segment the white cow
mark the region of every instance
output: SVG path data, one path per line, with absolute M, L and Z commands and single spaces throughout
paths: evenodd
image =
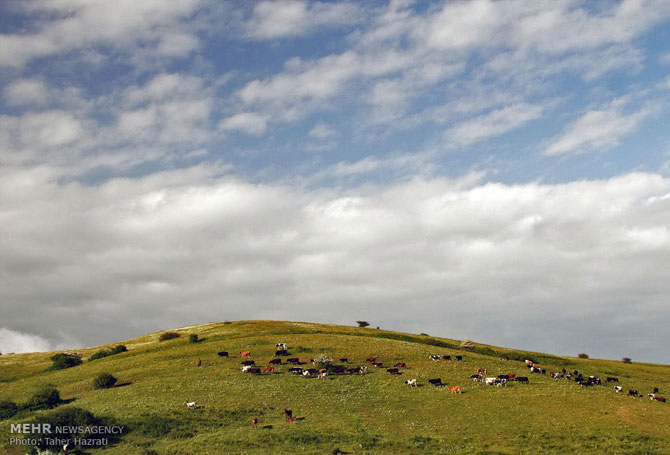
M 418 386 L 418 382 L 417 379 L 410 379 L 403 382 L 406 384 L 410 387 L 416 387 Z
M 184 404 L 189 408 L 197 408 L 196 402 L 191 402 L 185 401 Z

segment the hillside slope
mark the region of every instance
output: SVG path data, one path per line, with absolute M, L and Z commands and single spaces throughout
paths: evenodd
M 464 352 L 455 340 L 369 329 L 297 322 L 245 321 L 179 328 L 180 338 L 159 342 L 157 333 L 122 342 L 129 351 L 63 370 L 49 371 L 51 352 L 0 356 L 0 399 L 22 403 L 45 384 L 54 385 L 69 402 L 59 408 L 76 406 L 127 428 L 126 434 L 109 447 L 87 453 L 128 454 L 316 453 L 331 454 L 337 449 L 350 454 L 405 453 L 511 454 L 524 453 L 670 454 L 670 405 L 645 398 L 657 386 L 662 396 L 670 390 L 670 366 L 581 359 L 524 352 L 475 344 L 474 352 Z M 327 381 L 290 375 L 287 365 L 278 366 L 275 374 L 255 375 L 240 372 L 240 351 L 251 351 L 251 358 L 264 367 L 273 358 L 276 342 L 286 342 L 292 357 L 308 359 L 324 354 L 347 367 L 368 365 L 367 375 L 330 375 Z M 588 376 L 617 377 L 625 391 L 634 387 L 646 396 L 637 399 L 614 392 L 612 384 L 582 388 L 571 380 L 550 378 L 547 374 L 530 374 L 522 360 L 530 357 L 548 371 L 578 370 Z M 26 447 L 9 446 L 9 423 L 26 422 L 51 411 L 25 411 L 0 422 L 0 453 L 24 454 Z M 510 373 L 530 377 L 530 384 L 511 383 L 506 387 L 489 386 L 469 379 L 480 368 L 487 368 L 487 376 Z M 104 371 L 118 377 L 120 386 L 104 390 L 92 390 L 93 378 Z M 401 375 L 392 375 L 365 362 L 372 354 L 386 366 L 402 361 L 407 364 Z M 447 387 L 431 387 L 427 380 L 440 377 L 443 383 L 462 386 L 463 394 L 450 394 Z M 430 355 L 463 355 L 463 361 L 430 361 Z M 291 408 L 298 421 L 286 423 L 282 409 Z M 85 360 L 102 347 L 77 350 Z M 423 386 L 410 388 L 402 382 L 415 378 Z M 183 401 L 194 401 L 202 407 L 188 410 Z M 197 334 L 203 341 L 188 343 L 188 334 Z M 228 351 L 232 358 L 218 358 L 217 351 Z M 258 430 L 252 429 L 251 418 L 259 417 Z M 348 364 L 337 361 L 346 356 Z

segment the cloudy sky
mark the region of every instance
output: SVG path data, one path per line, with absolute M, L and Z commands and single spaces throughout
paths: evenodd
M 21 352 L 107 343 L 161 329 L 213 321 L 245 319 L 282 319 L 351 324 L 360 318 L 385 328 L 570 355 L 670 362 L 670 87 L 670 2 L 659 0 L 590 1 L 566 0 L 509 1 L 247 2 L 208 0 L 3 0 L 0 11 L 0 352 Z

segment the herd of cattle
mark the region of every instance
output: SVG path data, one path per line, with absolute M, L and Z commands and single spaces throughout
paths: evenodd
M 330 365 L 326 368 L 306 368 L 300 367 L 309 361 L 295 357 L 290 357 L 286 343 L 275 343 L 275 357 L 264 367 L 257 366 L 254 360 L 242 360 L 240 370 L 244 373 L 260 375 L 274 373 L 277 365 L 291 365 L 288 371 L 293 374 L 307 378 L 314 377 L 321 379 L 328 379 L 329 374 L 339 375 L 350 374 L 364 374 L 368 372 L 368 366 L 347 367 L 340 365 Z M 552 379 L 564 379 L 575 382 L 582 387 L 588 387 L 604 384 L 600 378 L 593 376 L 585 376 L 577 370 L 567 371 L 564 367 L 560 372 L 549 371 L 537 365 L 534 361 L 527 359 L 525 364 L 531 374 L 549 375 Z M 518 376 L 514 373 L 509 373 L 488 377 L 486 368 L 479 368 L 476 374 L 469 376 L 472 380 L 493 386 L 504 387 L 511 381 L 529 385 L 529 376 Z M 398 362 L 390 366 L 385 366 L 378 358 L 371 356 L 365 360 L 373 367 L 379 369 L 385 369 L 388 374 L 395 375 L 404 374 L 401 370 L 408 368 L 405 362 Z M 452 356 L 432 354 L 428 358 L 435 362 L 450 361 L 463 362 L 463 356 L 459 355 Z M 651 394 L 646 395 L 653 400 L 665 403 L 667 398 L 658 395 L 659 391 L 656 386 Z M 440 377 L 427 380 L 429 384 L 438 387 L 446 385 Z M 404 381 L 407 386 L 412 387 L 420 386 L 417 378 Z M 448 387 L 449 391 L 456 393 L 462 393 L 462 387 L 458 385 Z M 644 395 L 633 389 L 628 389 L 628 396 L 642 397 Z M 619 383 L 618 377 L 607 377 L 604 383 Z M 240 357 L 251 357 L 251 351 L 239 351 Z M 230 357 L 227 351 L 218 352 L 218 357 Z M 614 385 L 615 392 L 623 392 L 623 387 Z M 317 358 L 308 360 L 314 365 L 321 363 Z M 339 358 L 340 363 L 349 364 L 348 358 Z M 282 362 L 282 357 L 287 357 L 285 363 Z

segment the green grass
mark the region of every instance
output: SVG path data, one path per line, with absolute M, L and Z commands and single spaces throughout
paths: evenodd
M 569 381 L 530 374 L 521 361 L 500 361 L 500 355 L 523 359 L 530 356 L 548 370 L 575 369 L 601 377 L 618 376 L 624 389 L 635 388 L 647 395 L 654 386 L 667 393 L 670 388 L 670 366 L 554 356 L 475 344 L 473 353 L 458 349 L 459 341 L 366 328 L 292 322 L 246 321 L 175 329 L 183 336 L 159 343 L 157 333 L 125 341 L 128 351 L 64 370 L 47 372 L 53 352 L 0 356 L 0 399 L 23 403 L 46 383 L 57 387 L 63 399 L 102 418 L 125 425 L 132 430 L 111 447 L 89 453 L 122 454 L 253 454 L 284 453 L 331 454 L 335 448 L 350 454 L 531 454 L 544 453 L 581 454 L 670 454 L 670 405 L 616 394 L 611 385 L 583 389 Z M 336 360 L 347 356 L 351 366 L 366 364 L 365 358 L 374 354 L 386 364 L 404 361 L 410 368 L 400 377 L 372 368 L 368 375 L 336 376 L 328 380 L 308 379 L 287 374 L 288 366 L 278 367 L 279 374 L 256 376 L 239 373 L 239 351 L 249 350 L 259 366 L 273 358 L 275 342 L 286 342 L 293 356 L 308 359 L 323 353 Z M 472 382 L 469 377 L 479 368 L 488 368 L 489 376 L 510 372 L 531 377 L 531 385 L 513 384 L 503 389 Z M 25 454 L 26 448 L 9 447 L 9 422 L 28 421 L 43 412 L 24 411 L 0 423 L 0 453 Z M 421 384 L 440 376 L 445 383 L 463 386 L 463 395 L 451 394 L 447 389 L 428 386 L 410 389 L 402 383 L 406 379 L 417 378 Z M 121 387 L 93 391 L 92 379 L 106 371 L 116 376 Z M 429 354 L 464 355 L 464 362 L 431 362 Z M 305 419 L 292 423 L 285 422 L 282 410 L 286 407 Z M 76 351 L 85 359 L 102 347 L 94 347 Z M 196 410 L 184 407 L 185 399 L 203 406 Z M 228 350 L 233 358 L 219 359 L 215 353 Z M 259 417 L 259 430 L 251 429 L 251 418 Z M 198 334 L 200 343 L 188 343 L 190 333 Z M 195 367 L 199 357 L 204 366 Z

